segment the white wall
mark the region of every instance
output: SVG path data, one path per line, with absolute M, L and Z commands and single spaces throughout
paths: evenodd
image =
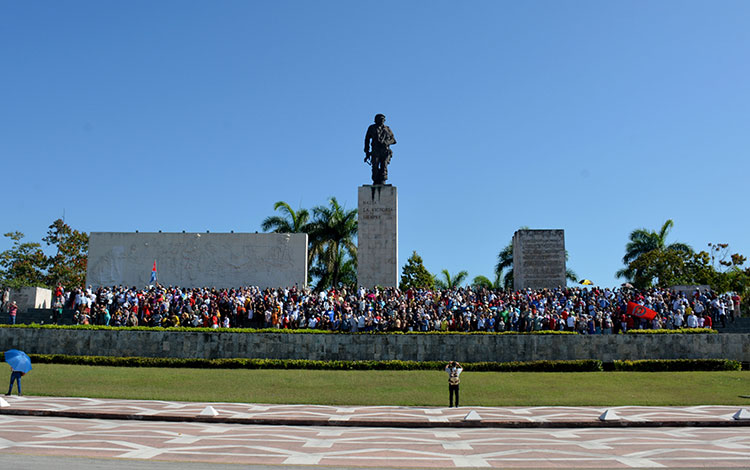
M 266 233 L 261 234 L 239 233 L 138 233 L 92 232 L 90 236 L 87 272 L 87 284 L 95 286 L 122 285 L 141 287 L 149 284 L 153 262 L 157 261 L 158 281 L 161 285 L 175 285 L 185 287 L 236 287 L 250 285 L 265 287 L 279 287 L 306 284 L 307 266 L 307 235 Z
M 19 309 L 19 312 L 23 312 L 29 309 L 37 308 L 42 309 L 51 308 L 52 292 L 50 289 L 37 287 L 23 287 L 19 289 L 11 289 L 10 292 L 9 301 L 15 301 Z

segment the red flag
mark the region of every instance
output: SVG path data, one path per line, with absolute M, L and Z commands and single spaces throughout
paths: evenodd
M 655 311 L 633 302 L 628 302 L 627 309 L 627 314 L 643 319 L 647 320 L 651 320 L 658 314 Z

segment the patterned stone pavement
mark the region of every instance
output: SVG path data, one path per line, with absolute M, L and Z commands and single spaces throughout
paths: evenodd
M 0 462 L 15 455 L 64 456 L 115 459 L 119 462 L 150 461 L 302 466 L 431 468 L 472 467 L 535 468 L 695 468 L 750 467 L 750 419 L 737 420 L 732 417 L 740 407 L 718 406 L 669 407 L 619 407 L 608 409 L 596 407 L 476 407 L 458 408 L 371 406 L 264 405 L 244 403 L 209 403 L 50 397 L 11 397 L 0 400 Z M 602 423 L 598 418 L 604 411 L 615 412 L 619 419 Z
M 678 428 L 521 428 L 409 428 L 219 424 L 202 422 L 182 422 L 86 419 L 28 416 L 0 415 L 0 461 L 13 455 L 82 456 L 118 461 L 161 461 L 293 466 L 297 465 L 421 468 L 489 467 L 508 468 L 746 468 L 750 462 L 750 427 Z
M 750 420 L 734 420 L 733 415 L 742 408 L 734 406 L 652 407 L 632 406 L 607 408 L 597 407 L 474 407 L 456 408 L 375 406 L 266 405 L 241 403 L 213 403 L 104 399 L 65 397 L 12 397 L 4 397 L 9 406 L 0 407 L 0 414 L 119 419 L 136 419 L 144 421 L 199 421 L 216 423 L 339 426 L 434 427 L 583 427 L 620 426 L 638 427 L 691 426 L 750 426 Z M 607 410 L 616 414 L 620 419 L 608 422 L 597 419 Z M 209 406 L 216 412 L 215 416 L 204 414 Z M 472 412 L 471 419 L 465 419 Z

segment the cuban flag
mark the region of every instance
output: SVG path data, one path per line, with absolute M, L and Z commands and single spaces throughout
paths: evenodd
M 156 261 L 154 261 L 149 284 L 155 284 L 157 281 L 157 272 Z

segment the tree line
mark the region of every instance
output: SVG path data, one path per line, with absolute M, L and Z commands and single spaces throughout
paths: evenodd
M 717 292 L 733 291 L 745 296 L 750 284 L 750 267 L 744 267 L 746 257 L 738 253 L 732 253 L 727 243 L 707 243 L 707 250 L 697 251 L 687 244 L 677 242 L 667 243 L 668 235 L 674 225 L 673 220 L 667 220 L 658 231 L 639 228 L 630 233 L 622 260 L 624 267 L 615 274 L 637 289 L 646 289 L 653 286 L 669 287 L 675 285 L 707 285 Z M 357 285 L 357 256 L 358 210 L 343 207 L 335 197 L 330 197 L 325 205 L 318 205 L 309 210 L 301 208 L 294 210 L 287 202 L 279 201 L 273 205 L 275 213 L 261 221 L 261 229 L 266 232 L 287 233 L 306 233 L 308 237 L 308 279 L 317 291 L 340 285 Z M 13 241 L 13 247 L 0 253 L 0 285 L 15 288 L 26 286 L 53 287 L 61 285 L 67 289 L 82 287 L 85 281 L 89 237 L 86 233 L 73 229 L 61 219 L 56 219 L 48 228 L 48 233 L 41 241 L 55 250 L 53 255 L 46 255 L 41 243 L 24 241 L 24 234 L 17 231 L 3 234 Z M 399 288 L 403 290 L 411 288 L 454 288 L 465 284 L 468 277 L 467 270 L 451 273 L 445 268 L 435 275 L 426 269 L 420 256 L 414 251 L 403 267 Z M 509 290 L 513 289 L 513 250 L 511 241 L 498 252 L 493 278 L 477 276 L 469 283 L 473 286 Z M 578 280 L 576 273 L 569 269 L 565 275 L 570 283 Z
M 47 255 L 42 248 L 41 243 L 24 241 L 25 235 L 17 230 L 3 235 L 13 241 L 12 247 L 0 253 L 0 284 L 5 287 L 16 288 L 31 286 L 52 288 L 61 285 L 67 288 L 84 286 L 85 282 L 89 237 L 87 233 L 73 229 L 61 219 L 57 219 L 48 228 L 47 235 L 41 239 L 48 247 L 53 247 L 56 252 L 52 255 Z
M 623 278 L 636 288 L 643 289 L 655 286 L 694 285 L 707 285 L 717 292 L 733 291 L 743 295 L 750 285 L 750 267 L 743 267 L 748 258 L 738 253 L 731 253 L 727 243 L 707 243 L 707 250 L 697 251 L 688 244 L 677 242 L 667 243 L 667 238 L 675 223 L 669 218 L 658 231 L 641 228 L 633 230 L 630 234 L 622 261 L 625 266 L 616 273 L 617 277 Z

